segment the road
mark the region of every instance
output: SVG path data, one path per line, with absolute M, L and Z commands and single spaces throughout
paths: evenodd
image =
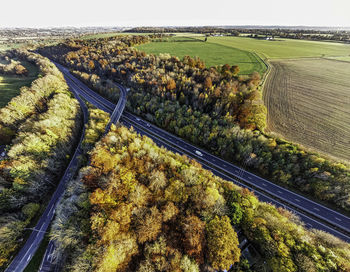
M 85 134 L 85 124 L 87 123 L 88 115 L 88 110 L 85 104 L 73 89 L 74 95 L 78 100 L 82 109 L 84 118 L 84 124 L 82 133 L 80 138 L 79 143 L 73 156 L 64 174 L 61 179 L 44 212 L 41 216 L 38 222 L 27 240 L 25 244 L 20 250 L 5 271 L 6 272 L 13 272 L 11 271 L 19 272 L 23 271 L 28 264 L 38 248 L 49 226 L 54 215 L 56 206 L 59 200 L 63 194 L 65 189 L 66 182 L 70 179 L 75 172 L 78 166 L 78 158 L 81 153 L 81 149 L 80 147 Z
M 52 272 L 58 270 L 58 267 L 60 266 L 56 266 L 55 261 L 55 257 L 53 253 L 54 253 L 55 247 L 53 240 L 50 240 L 45 252 L 44 257 L 41 264 L 39 268 L 39 272 Z
M 4 145 L 0 145 L 0 159 L 6 155 L 5 152 L 5 150 L 6 146 Z
M 110 116 L 110 120 L 106 127 L 105 134 L 108 132 L 112 124 L 116 124 L 119 120 L 123 112 L 126 103 L 127 89 L 123 86 L 119 84 L 114 84 L 120 89 L 120 96 L 117 105 L 114 105 L 114 110 L 112 111 L 109 107 L 108 111 L 111 115 Z M 44 272 L 55 271 L 60 267 L 56 265 L 54 255 L 55 246 L 54 241 L 50 240 L 45 252 L 42 262 L 39 269 L 40 272 Z M 73 77 L 69 77 L 65 76 L 66 81 L 70 88 L 75 94 L 79 93 L 79 86 L 77 86 L 76 79 Z M 61 65 L 54 62 L 57 67 L 65 74 L 63 75 L 69 75 L 69 70 Z M 100 105 L 100 108 L 105 111 L 107 111 L 107 108 Z M 86 108 L 84 101 L 83 103 Z
M 110 122 L 107 124 L 105 133 L 107 133 L 109 131 L 112 124 L 116 124 L 119 120 L 124 110 L 126 103 L 126 101 L 127 91 L 125 87 L 119 84 L 115 84 L 119 89 L 121 92 L 120 91 L 120 96 L 118 102 L 113 111 L 110 117 Z
M 211 170 L 214 174 L 254 191 L 259 199 L 288 209 L 299 215 L 308 228 L 314 228 L 323 230 L 332 234 L 346 241 L 350 242 L 350 218 L 329 208 L 282 187 L 234 165 L 188 143 L 182 139 L 173 135 L 172 134 L 157 127 L 128 112 L 124 112 L 122 116 L 121 120 L 125 125 L 134 127 L 136 131 L 153 139 L 158 145 L 166 147 L 170 150 L 181 154 L 185 154 L 201 162 L 204 167 Z M 79 87 L 78 91 L 85 99 L 99 108 L 110 113 L 114 110 L 115 105 L 94 92 L 77 79 L 70 75 L 70 76 Z

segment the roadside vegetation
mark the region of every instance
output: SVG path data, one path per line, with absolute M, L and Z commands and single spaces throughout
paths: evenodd
M 8 145 L 6 157 L 0 161 L 0 269 L 4 267 L 14 252 L 22 245 L 26 233 L 26 229 L 39 214 L 42 202 L 55 187 L 61 176 L 66 166 L 80 132 L 82 122 L 79 104 L 68 90 L 68 87 L 62 75 L 54 65 L 47 59 L 37 54 L 22 50 L 15 50 L 10 52 L 11 56 L 32 63 L 38 67 L 40 76 L 32 82 L 31 87 L 22 87 L 20 95 L 13 98 L 6 107 L 0 109 L 0 145 Z
M 253 74 L 249 77 L 237 77 L 238 68 L 227 65 L 217 68 L 205 68 L 201 60 L 188 57 L 181 60 L 175 57 L 147 55 L 130 47 L 148 41 L 147 36 L 123 36 L 114 38 L 86 41 L 74 41 L 56 46 L 43 48 L 41 52 L 50 55 L 63 64 L 77 71 L 76 74 L 107 97 L 111 97 L 110 91 L 105 91 L 106 85 L 102 84 L 108 79 L 118 80 L 131 88 L 128 97 L 127 109 L 132 112 L 181 137 L 227 160 L 243 166 L 277 183 L 312 196 L 320 201 L 327 202 L 343 211 L 350 211 L 349 185 L 350 179 L 350 171 L 347 166 L 303 149 L 296 145 L 264 134 L 266 111 L 261 99 L 260 83 L 258 73 Z
M 350 271 L 350 245 L 324 232 L 313 230 L 307 231 L 297 217 L 291 213 L 259 201 L 252 193 L 217 177 L 194 161 L 156 146 L 149 138 L 140 136 L 124 127 L 113 127 L 111 131 L 97 144 L 90 154 L 90 166 L 83 168 L 75 181 L 71 183 L 58 209 L 51 236 L 58 247 L 56 253 L 58 263 L 64 266 L 64 271 L 97 271 L 101 272 L 120 271 L 187 271 L 185 272 L 227 270 L 231 267 L 230 271 L 274 271 L 278 272 L 291 271 Z M 254 260 L 255 264 L 251 267 L 241 254 L 237 233 L 240 229 L 262 256 Z

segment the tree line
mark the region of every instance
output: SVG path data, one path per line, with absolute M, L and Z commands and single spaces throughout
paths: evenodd
M 123 31 L 129 33 L 157 33 L 161 34 L 172 33 L 198 33 L 208 35 L 212 35 L 219 34 L 227 36 L 238 36 L 242 34 L 248 34 L 252 37 L 256 36 L 254 35 L 269 36 L 293 39 L 320 40 L 329 40 L 350 43 L 350 30 L 340 30 L 336 28 L 330 28 L 328 29 L 320 27 L 290 27 L 290 28 L 281 26 L 261 27 L 252 26 L 230 27 L 212 27 L 206 26 L 208 27 L 137 27 Z
M 18 58 L 31 62 L 39 67 L 40 75 L 29 87 L 23 87 L 19 96 L 13 98 L 6 107 L 0 109 L 0 144 L 7 144 L 6 158 L 0 161 L 0 269 L 5 267 L 11 256 L 22 244 L 28 226 L 33 223 L 32 221 L 41 211 L 43 202 L 47 196 L 55 187 L 66 167 L 74 146 L 81 130 L 82 116 L 78 102 L 69 91 L 63 76 L 55 66 L 47 59 L 37 54 L 22 50 L 15 50 L 10 53 Z

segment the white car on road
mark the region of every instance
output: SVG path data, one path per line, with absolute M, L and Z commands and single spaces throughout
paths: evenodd
M 200 156 L 202 157 L 203 156 L 202 152 L 201 152 L 197 150 L 195 150 L 195 153 Z

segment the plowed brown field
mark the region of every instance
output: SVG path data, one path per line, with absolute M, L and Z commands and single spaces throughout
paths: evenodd
M 276 133 L 287 140 L 295 142 L 312 149 L 318 152 L 330 155 L 334 157 L 350 161 L 350 63 L 333 60 L 323 59 L 300 59 L 298 60 L 289 60 L 271 61 L 271 70 L 269 75 L 266 80 L 264 88 L 264 100 L 268 110 L 268 131 Z

